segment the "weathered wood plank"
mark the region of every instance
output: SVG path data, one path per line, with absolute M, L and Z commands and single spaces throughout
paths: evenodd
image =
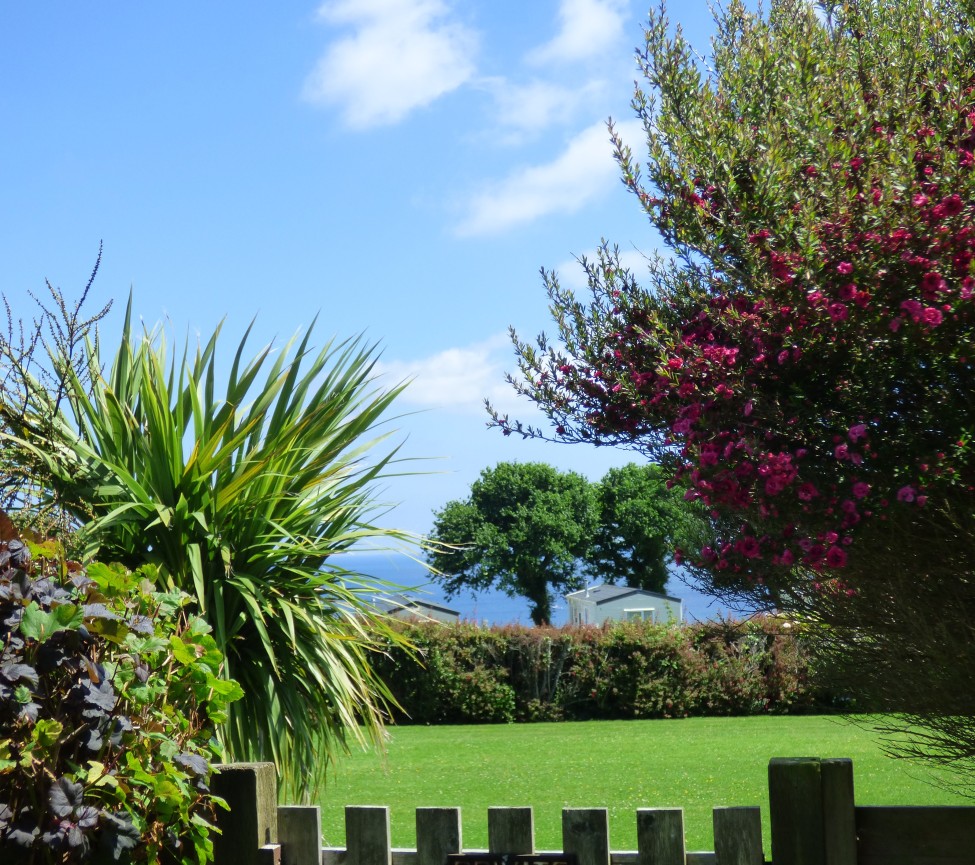
M 688 852 L 686 856 L 686 865 L 719 865 L 715 852 L 701 852 Z
M 975 860 L 975 807 L 967 806 L 923 807 L 860 806 L 855 809 L 858 865 L 971 865 Z
M 638 809 L 636 813 L 639 865 L 685 865 L 686 857 L 683 818 L 683 809 L 674 808 L 670 809 Z
M 461 810 L 457 808 L 416 808 L 417 865 L 444 865 L 447 854 L 460 853 L 462 848 Z
M 608 817 L 608 808 L 574 809 L 563 809 L 562 818 L 563 852 L 576 854 L 579 865 L 610 865 L 610 851 Z
M 618 851 L 610 853 L 610 865 L 644 865 L 640 858 L 640 854 L 635 851 Z M 322 865 L 347 865 L 346 848 L 322 848 Z M 417 855 L 415 850 L 395 847 L 392 851 L 392 860 L 391 865 L 417 865 Z M 686 852 L 685 865 L 717 865 L 714 852 L 696 851 Z M 557 853 L 562 851 L 532 851 L 540 853 Z M 467 852 L 475 853 L 488 851 L 472 850 Z
M 724 865 L 763 865 L 761 812 L 759 807 L 746 807 L 718 807 L 713 809 L 714 852 L 718 861 Z
M 390 823 L 389 808 L 384 806 L 346 806 L 345 812 L 347 853 L 345 865 L 391 865 Z
M 489 852 L 503 854 L 525 854 L 534 852 L 534 832 L 533 811 L 531 807 L 488 807 L 488 844 Z
M 820 764 L 822 791 L 825 853 L 827 865 L 857 865 L 854 784 L 852 759 L 823 759 Z
M 282 865 L 321 865 L 321 819 L 319 806 L 278 806 L 278 841 L 282 847 Z
M 214 865 L 257 865 L 260 847 L 277 842 L 277 782 L 275 765 L 269 762 L 227 764 L 215 766 L 210 785 L 213 793 L 227 801 L 231 811 L 216 809 L 215 823 L 221 834 L 214 834 Z
M 773 758 L 768 766 L 772 860 L 776 865 L 826 865 L 820 760 L 816 758 Z
M 282 849 L 280 844 L 269 844 L 258 848 L 257 861 L 258 865 L 282 865 Z

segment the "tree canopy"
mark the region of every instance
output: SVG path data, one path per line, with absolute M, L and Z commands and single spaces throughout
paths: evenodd
M 561 472 L 548 464 L 504 462 L 481 472 L 467 499 L 448 502 L 436 515 L 431 540 L 438 544 L 428 554 L 429 563 L 443 575 L 439 578 L 448 595 L 493 588 L 528 599 L 532 621 L 537 625 L 551 622 L 553 594 L 582 588 L 586 574 L 603 582 L 625 581 L 627 585 L 662 592 L 668 576 L 666 566 L 675 531 L 682 525 L 681 512 L 685 510 L 663 486 L 655 466 L 631 465 L 611 471 L 595 485 L 577 472 Z
M 647 86 L 637 86 L 632 104 L 647 133 L 644 160 L 611 130 L 623 179 L 670 254 L 648 259 L 647 274 L 632 273 L 606 243 L 594 260 L 583 260 L 590 295 L 583 301 L 544 273 L 559 339 L 515 340 L 521 377 L 511 382 L 545 411 L 553 430 L 533 428 L 494 414 L 504 433 L 623 445 L 662 462 L 679 485 L 710 512 L 710 537 L 685 553 L 713 590 L 801 615 L 817 626 L 834 673 L 884 708 L 903 711 L 933 734 L 920 749 L 950 761 L 975 757 L 975 732 L 958 730 L 957 717 L 975 715 L 975 508 L 975 400 L 975 171 L 975 12 L 956 0 L 864 0 L 816 5 L 798 0 L 775 0 L 757 14 L 735 1 L 717 13 L 711 56 L 698 55 L 661 10 L 652 13 L 638 60 Z

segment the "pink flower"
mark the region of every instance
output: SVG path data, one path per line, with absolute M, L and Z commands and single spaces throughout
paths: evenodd
M 914 206 L 919 208 L 925 206 L 929 200 L 927 196 L 922 193 L 918 193 L 913 196 L 912 201 Z
M 916 491 L 911 485 L 905 485 L 897 491 L 897 500 L 901 502 L 914 502 L 916 495 Z
M 735 544 L 736 551 L 747 558 L 755 558 L 759 556 L 760 549 L 759 544 L 757 539 L 751 536 L 747 536 L 738 540 Z
M 847 444 L 839 444 L 834 450 L 834 456 L 839 460 L 845 460 L 849 458 L 849 450 Z
M 941 324 L 943 320 L 943 316 L 941 311 L 934 307 L 926 307 L 923 311 L 923 319 L 926 324 L 932 327 L 935 327 Z
M 826 554 L 826 564 L 832 568 L 840 568 L 846 565 L 847 561 L 847 556 L 844 550 L 836 545 L 830 547 Z
M 746 417 L 751 415 L 754 408 L 754 404 L 752 400 L 750 400 L 745 403 L 743 410 L 743 413 Z
M 848 275 L 853 272 L 853 267 L 851 263 L 843 261 L 839 263 L 836 268 L 837 272 L 843 275 Z
M 946 215 L 951 216 L 957 215 L 963 208 L 964 204 L 962 198 L 957 194 L 953 194 L 941 200 L 941 205 L 943 208 Z
M 947 284 L 942 275 L 934 271 L 929 271 L 922 276 L 920 286 L 926 296 L 933 295 L 943 291 L 947 288 Z
M 857 287 L 854 283 L 850 283 L 841 287 L 839 291 L 840 299 L 844 301 L 851 301 L 855 300 L 858 294 Z
M 797 491 L 797 495 L 800 500 L 808 502 L 819 495 L 818 491 L 813 483 L 807 482 L 800 485 Z
M 840 302 L 834 302 L 828 306 L 828 313 L 833 321 L 836 322 L 845 320 L 848 316 L 848 309 L 846 305 Z
M 893 332 L 897 332 L 901 326 L 902 322 L 900 318 L 894 318 L 889 323 L 889 329 Z
M 867 437 L 867 427 L 862 423 L 852 425 L 848 431 L 848 437 L 853 443 Z
M 852 490 L 854 496 L 861 499 L 867 496 L 870 490 L 870 485 L 863 481 L 859 481 L 854 484 Z

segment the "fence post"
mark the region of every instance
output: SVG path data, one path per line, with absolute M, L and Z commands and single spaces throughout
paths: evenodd
M 575 854 L 578 859 L 578 865 L 610 865 L 610 850 L 607 808 L 590 809 L 568 809 L 563 809 L 562 816 L 563 851 L 568 854 Z
M 821 764 L 820 758 L 772 758 L 769 764 L 769 791 L 772 861 L 777 865 L 827 865 L 825 848 Z
M 347 858 L 346 865 L 391 865 L 392 859 L 390 833 L 389 808 L 382 806 L 346 806 L 345 810 Z
M 857 846 L 853 767 L 852 760 L 845 758 L 823 759 L 821 763 L 826 860 L 829 865 L 857 865 Z
M 533 811 L 531 807 L 488 807 L 488 852 L 500 854 L 527 854 L 534 853 L 534 836 Z
M 263 858 L 260 849 L 277 841 L 277 791 L 276 771 L 273 763 L 238 763 L 215 766 L 210 785 L 213 794 L 224 799 L 230 807 L 230 812 L 217 808 L 215 823 L 221 834 L 214 834 L 214 865 L 257 865 Z
M 685 865 L 686 855 L 682 808 L 671 809 L 638 809 L 636 814 L 637 820 L 638 865 Z
M 282 847 L 282 865 L 321 865 L 321 822 L 319 806 L 278 806 L 278 840 Z
M 444 865 L 447 854 L 460 853 L 462 848 L 461 813 L 460 808 L 416 808 L 417 865 Z
M 714 852 L 719 863 L 723 865 L 763 865 L 761 813 L 759 807 L 718 807 L 713 809 Z

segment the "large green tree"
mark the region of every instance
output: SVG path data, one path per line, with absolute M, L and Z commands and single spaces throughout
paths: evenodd
M 668 490 L 656 466 L 632 464 L 611 470 L 595 484 L 575 472 L 561 472 L 548 464 L 504 462 L 483 471 L 466 500 L 453 500 L 436 513 L 431 540 L 439 544 L 427 555 L 448 595 L 492 588 L 529 599 L 531 619 L 537 624 L 549 624 L 554 594 L 581 588 L 586 577 L 663 592 L 675 541 L 692 533 L 700 520 L 675 492 Z
M 964 0 L 852 0 L 814 5 L 804 0 L 775 0 L 757 13 L 734 1 L 718 11 L 710 55 L 696 53 L 661 10 L 652 14 L 638 61 L 647 83 L 635 90 L 633 105 L 646 130 L 646 149 L 634 150 L 613 133 L 622 178 L 669 253 L 649 260 L 645 274 L 630 273 L 609 246 L 585 266 L 590 291 L 585 301 L 560 287 L 554 274 L 545 276 L 560 339 L 516 343 L 522 376 L 514 385 L 547 412 L 552 433 L 494 416 L 505 432 L 632 447 L 658 461 L 711 513 L 711 536 L 688 553 L 694 566 L 713 590 L 800 615 L 818 635 L 832 674 L 858 695 L 917 722 L 913 747 L 953 763 L 975 760 L 975 451 L 975 112 L 975 9 Z
M 38 381 L 12 349 L 12 377 L 0 395 L 7 477 L 39 490 L 75 523 L 74 542 L 105 559 L 130 565 L 155 564 L 163 581 L 192 595 L 225 658 L 223 674 L 241 683 L 245 697 L 233 705 L 222 733 L 230 757 L 239 760 L 275 760 L 291 795 L 305 796 L 321 777 L 327 762 L 349 739 L 381 742 L 388 690 L 372 669 L 370 656 L 399 638 L 372 609 L 373 581 L 355 571 L 354 558 L 343 554 L 360 541 L 403 541 L 405 534 L 373 525 L 375 485 L 389 468 L 396 448 L 387 446 L 383 418 L 401 388 L 381 388 L 373 382 L 374 349 L 354 339 L 312 349 L 310 329 L 278 350 L 266 345 L 248 359 L 245 334 L 233 352 L 224 387 L 219 389 L 219 330 L 195 350 L 170 354 L 162 331 L 137 332 L 128 311 L 116 353 L 106 358 L 92 338 L 72 343 L 79 357 L 63 356 L 64 340 L 51 343 L 47 367 L 56 377 L 56 388 Z
M 669 577 L 668 565 L 672 562 L 675 544 L 684 544 L 698 522 L 691 510 L 674 490 L 668 489 L 666 479 L 658 465 L 630 463 L 622 467 L 612 468 L 595 485 L 600 516 L 586 558 L 586 569 L 590 575 L 601 582 L 624 583 L 628 586 L 662 593 Z
M 466 500 L 452 500 L 436 513 L 431 540 L 445 546 L 435 546 L 428 555 L 428 561 L 441 575 L 440 580 L 449 597 L 465 590 L 500 589 L 512 597 L 520 596 L 529 600 L 531 620 L 538 625 L 551 622 L 553 591 L 575 590 L 583 584 L 581 564 L 598 523 L 598 504 L 594 489 L 586 478 L 574 472 L 561 472 L 548 464 L 504 462 L 481 472 Z

